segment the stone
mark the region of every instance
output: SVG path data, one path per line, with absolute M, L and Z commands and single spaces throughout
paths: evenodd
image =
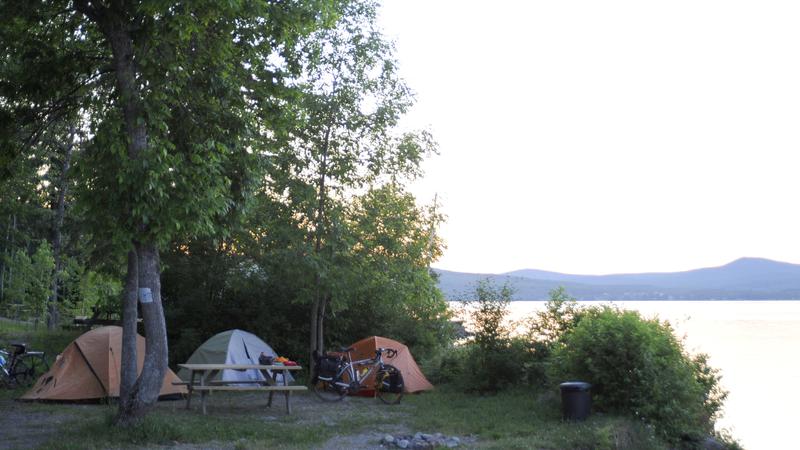
M 408 448 L 410 443 L 409 440 L 404 439 L 400 439 L 402 440 L 397 441 L 396 445 L 400 448 L 404 448 L 402 449 Z
M 383 437 L 382 442 L 386 444 L 391 444 L 395 442 L 395 438 L 391 435 L 388 434 Z
M 422 433 L 418 432 L 414 434 L 413 439 L 418 440 L 422 439 Z
M 429 441 L 433 440 L 434 436 L 430 434 L 422 433 L 420 435 L 422 440 Z
M 450 437 L 445 440 L 445 446 L 449 448 L 454 448 L 459 446 L 460 442 L 460 440 L 456 437 Z

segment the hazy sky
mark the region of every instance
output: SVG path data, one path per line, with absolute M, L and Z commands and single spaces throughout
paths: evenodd
M 440 230 L 449 247 L 435 267 L 470 272 L 502 272 L 525 267 L 577 273 L 599 273 L 682 270 L 723 264 L 744 255 L 800 262 L 800 1 L 544 1 L 384 0 L 381 20 L 387 35 L 396 41 L 402 73 L 417 94 L 418 102 L 405 125 L 430 127 L 439 142 L 441 154 L 426 162 L 427 175 L 412 188 L 423 202 L 438 194 L 448 220 Z

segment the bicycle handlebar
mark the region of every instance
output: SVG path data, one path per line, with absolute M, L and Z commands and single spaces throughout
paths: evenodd
M 385 353 L 387 358 L 392 358 L 396 356 L 398 352 L 397 350 L 389 348 L 378 348 L 376 351 L 376 357 L 378 357 Z

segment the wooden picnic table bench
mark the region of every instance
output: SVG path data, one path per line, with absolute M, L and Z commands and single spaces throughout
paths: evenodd
M 307 386 L 289 385 L 289 372 L 301 370 L 301 366 L 268 365 L 252 364 L 179 364 L 178 366 L 189 371 L 189 381 L 172 383 L 178 385 L 186 385 L 188 391 L 186 409 L 190 408 L 193 391 L 198 391 L 201 395 L 202 414 L 206 414 L 206 396 L 213 391 L 264 391 L 269 392 L 268 406 L 271 407 L 274 392 L 284 392 L 286 404 L 287 413 L 291 414 L 291 392 L 307 390 Z M 235 370 L 258 370 L 264 376 L 264 380 L 213 380 L 221 371 L 230 369 Z M 279 384 L 277 375 L 282 375 L 283 384 Z

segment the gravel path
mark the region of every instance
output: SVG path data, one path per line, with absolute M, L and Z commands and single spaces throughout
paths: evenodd
M 56 436 L 58 430 L 61 425 L 74 419 L 74 415 L 80 415 L 82 410 L 88 406 L 85 405 L 75 405 L 76 411 L 69 413 L 55 413 L 48 411 L 44 411 L 31 404 L 18 402 L 8 399 L 0 399 L 0 449 L 26 449 L 35 448 Z

